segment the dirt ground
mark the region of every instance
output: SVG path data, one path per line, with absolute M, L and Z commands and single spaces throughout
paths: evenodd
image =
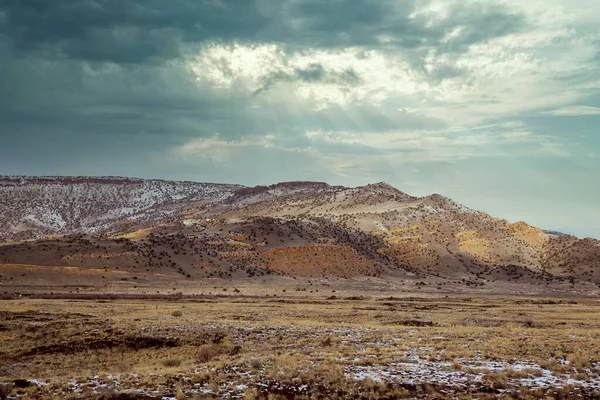
M 552 281 L 523 279 L 515 280 L 489 280 L 484 284 L 467 279 L 450 279 L 429 275 L 426 279 L 418 276 L 382 276 L 378 277 L 360 276 L 347 278 L 341 277 L 288 277 L 271 275 L 225 279 L 217 278 L 191 279 L 165 274 L 75 267 L 28 265 L 0 265 L 0 297 L 36 294 L 55 295 L 79 295 L 83 297 L 96 298 L 101 295 L 163 296 L 177 294 L 193 296 L 222 295 L 278 297 L 276 296 L 322 298 L 333 295 L 349 297 L 353 296 L 386 297 L 394 296 L 453 297 L 460 296 L 503 297 L 528 296 L 539 297 L 600 298 L 600 288 L 596 285 L 583 281 L 556 280 Z
M 345 398 L 366 399 L 422 398 L 507 399 L 600 398 L 600 301 L 588 298 L 485 297 L 465 294 L 411 293 L 397 291 L 394 297 L 385 292 L 340 291 L 305 281 L 294 289 L 264 285 L 265 295 L 258 295 L 258 284 L 237 287 L 221 285 L 206 286 L 204 295 L 188 293 L 154 296 L 116 295 L 91 299 L 89 294 L 64 293 L 52 299 L 10 295 L 0 302 L 0 398 L 159 399 L 233 398 L 248 399 L 280 399 Z

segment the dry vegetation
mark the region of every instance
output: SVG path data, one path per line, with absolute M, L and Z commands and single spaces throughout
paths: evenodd
M 533 399 L 572 398 L 600 398 L 600 302 L 589 300 L 560 300 L 449 298 L 332 298 L 299 298 L 229 297 L 174 301 L 128 300 L 3 300 L 0 304 L 0 397 L 112 399 L 215 398 L 271 399 L 351 398 L 360 399 L 425 398 Z
M 291 399 L 502 398 L 507 399 L 600 398 L 600 280 L 600 246 L 597 240 L 550 234 L 521 222 L 513 224 L 463 207 L 439 194 L 416 199 L 382 183 L 355 188 L 336 187 L 316 182 L 289 182 L 258 188 L 178 182 L 74 178 L 0 179 L 0 190 L 6 199 L 0 210 L 0 238 L 11 240 L 0 245 L 0 398 L 169 399 L 204 398 Z M 73 191 L 82 196 L 77 202 L 62 200 Z M 52 201 L 39 198 L 39 193 L 51 193 Z

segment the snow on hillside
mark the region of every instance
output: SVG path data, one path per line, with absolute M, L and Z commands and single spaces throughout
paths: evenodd
M 183 207 L 193 201 L 214 202 L 226 199 L 243 186 L 188 182 L 180 182 L 111 177 L 0 177 L 0 239 L 33 238 L 49 234 L 57 234 L 69 232 L 100 232 L 110 230 L 115 223 L 125 220 L 140 221 L 160 219 L 181 211 Z

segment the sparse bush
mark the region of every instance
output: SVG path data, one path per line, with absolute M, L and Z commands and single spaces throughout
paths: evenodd
M 201 363 L 205 363 L 208 362 L 216 356 L 217 354 L 215 350 L 215 346 L 211 344 L 209 344 L 201 347 L 198 353 L 197 357 L 197 361 Z
M 373 378 L 369 377 L 365 377 L 360 383 L 367 391 L 372 392 L 377 392 L 380 390 L 382 386 L 380 382 L 375 381 Z
M 523 326 L 529 328 L 533 328 L 537 326 L 536 322 L 532 319 L 531 318 L 527 318 L 524 322 L 523 320 Z
M 333 386 L 340 385 L 346 380 L 345 374 L 342 366 L 334 364 L 330 364 L 332 365 L 327 365 L 323 372 L 323 378 L 326 383 Z
M 134 400 L 138 397 L 134 393 L 120 392 L 113 388 L 103 388 L 99 390 L 98 395 L 89 398 L 92 400 Z M 79 397 L 69 397 L 69 399 L 77 398 Z
M 261 360 L 257 358 L 255 358 L 250 360 L 250 364 L 251 368 L 256 369 L 261 369 L 263 365 Z
M 133 369 L 133 367 L 131 363 L 127 362 L 121 362 L 118 366 L 118 371 L 121 373 L 126 374 L 130 373 Z
M 507 386 L 508 377 L 505 371 L 491 371 L 484 374 L 484 380 L 488 382 L 496 389 L 505 389 Z
M 175 311 L 174 311 L 170 314 L 174 317 L 182 317 L 183 314 L 182 311 L 177 310 Z
M 452 362 L 452 367 L 455 371 L 459 371 L 463 369 L 463 365 L 458 361 L 456 360 Z
M 216 357 L 220 355 L 234 355 L 239 353 L 241 349 L 240 346 L 235 345 L 228 341 L 227 342 L 215 343 L 211 343 L 203 345 L 200 349 L 197 356 L 197 361 L 200 363 L 205 363 L 210 361 Z
M 260 398 L 259 392 L 255 389 L 248 389 L 247 391 L 246 389 L 244 396 L 244 400 L 256 400 Z
M 162 364 L 166 367 L 179 367 L 182 363 L 183 362 L 179 359 L 166 359 L 168 360 L 164 360 Z
M 204 344 L 211 343 L 218 344 L 223 342 L 228 335 L 228 331 L 224 329 L 218 328 L 213 329 L 203 329 L 196 332 L 197 336 L 195 342 L 198 344 Z
M 11 383 L 0 383 L 0 399 L 6 399 L 11 393 L 13 389 L 14 385 Z
M 581 372 L 585 371 L 583 370 L 590 367 L 590 360 L 588 355 L 580 353 L 573 353 L 575 354 L 571 354 L 568 358 L 569 365 L 576 370 L 580 372 Z

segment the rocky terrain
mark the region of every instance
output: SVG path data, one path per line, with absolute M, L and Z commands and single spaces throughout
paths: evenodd
M 448 398 L 509 399 L 600 399 L 599 315 L 600 275 L 600 241 L 544 231 L 523 222 L 509 222 L 463 206 L 439 194 L 415 198 L 381 182 L 352 189 L 315 182 L 291 182 L 256 187 L 112 178 L 0 178 L 0 343 L 0 398 L 109 399 L 345 399 L 444 399 Z
M 36 239 L 50 235 L 79 232 L 86 233 L 100 233 L 116 229 L 127 229 L 126 225 L 150 221 L 155 222 L 169 217 L 192 204 L 205 204 L 225 199 L 242 186 L 188 182 L 181 182 L 113 177 L 42 177 L 0 176 L 0 240 Z
M 596 293 L 600 284 L 600 241 L 547 232 L 523 222 L 510 222 L 463 206 L 438 194 L 419 198 L 408 195 L 383 182 L 350 189 L 318 182 L 290 182 L 252 188 L 234 185 L 113 178 L 51 178 L 2 177 L 0 181 L 0 238 L 5 242 L 0 246 L 1 284 L 20 282 L 27 277 L 35 281 L 77 273 L 97 282 L 117 276 L 125 280 L 150 279 L 167 276 L 190 281 L 219 278 L 229 279 L 258 277 L 323 278 L 387 277 L 397 281 L 409 280 L 415 285 L 432 286 L 442 291 L 446 285 L 460 284 L 475 289 L 494 282 L 516 282 L 533 286 L 561 285 L 571 287 L 585 283 L 581 290 L 588 294 Z
M 597 299 L 562 300 L 395 297 L 374 299 L 352 297 L 321 299 L 222 296 L 160 301 L 120 300 L 43 300 L 22 298 L 0 302 L 0 322 L 3 347 L 0 356 L 0 398 L 119 400 L 128 399 L 160 400 L 171 399 L 473 399 L 597 399 L 600 395 L 600 358 L 598 351 L 600 316 Z

